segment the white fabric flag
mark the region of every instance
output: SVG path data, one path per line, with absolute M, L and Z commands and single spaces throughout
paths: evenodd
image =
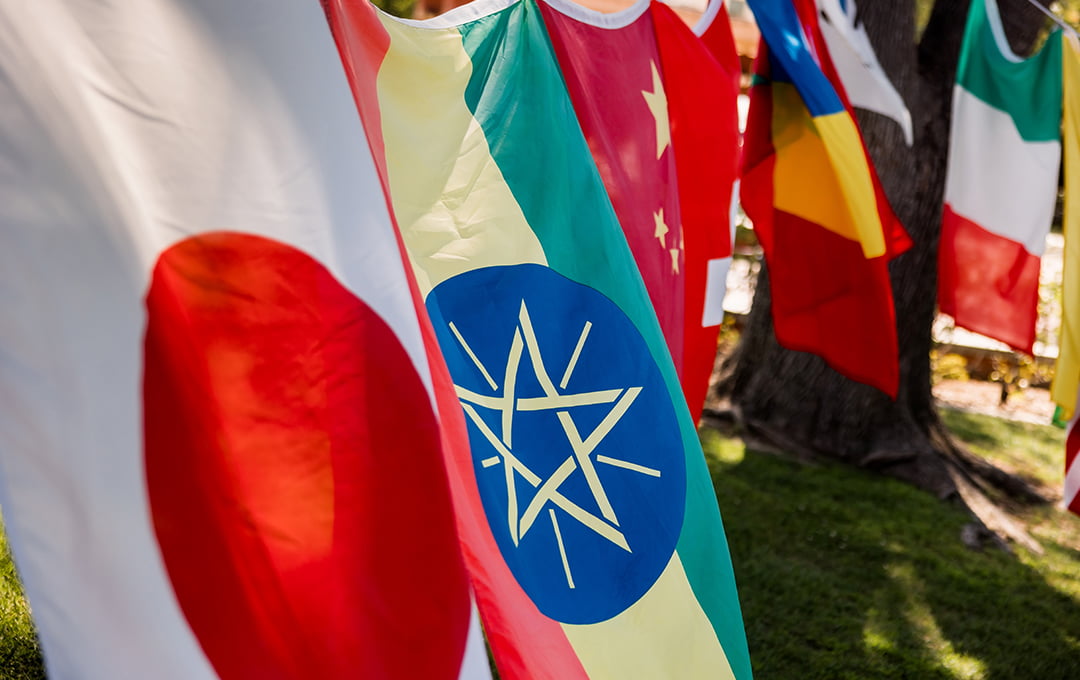
M 37 0 L 0 4 L 0 506 L 41 639 L 50 678 L 189 680 L 216 678 L 489 677 L 455 532 L 434 404 L 438 355 L 430 354 L 373 157 L 325 16 L 316 0 L 143 0 L 123 3 Z

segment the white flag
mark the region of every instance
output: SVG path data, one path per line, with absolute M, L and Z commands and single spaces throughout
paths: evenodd
M 820 24 L 830 55 L 850 101 L 853 106 L 881 114 L 896 121 L 903 130 L 906 142 L 910 147 L 913 143 L 913 131 L 910 113 L 902 98 L 883 70 L 861 22 L 856 21 L 856 0 L 817 0 L 823 19 Z

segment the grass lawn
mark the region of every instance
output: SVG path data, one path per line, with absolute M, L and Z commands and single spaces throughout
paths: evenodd
M 731 545 L 756 678 L 762 680 L 960 679 L 1080 679 L 1080 519 L 1052 507 L 1024 510 L 1022 516 L 1047 552 L 1039 557 L 1019 548 L 1014 556 L 994 548 L 974 552 L 960 543 L 960 530 L 969 520 L 963 512 L 901 483 L 840 465 L 807 465 L 747 449 L 742 443 L 704 429 L 702 437 Z M 946 422 L 968 444 L 997 463 L 1049 487 L 1060 487 L 1064 433 L 1053 428 L 1007 422 L 990 417 L 946 412 Z M 28 613 L 0 534 L 0 678 L 22 679 L 43 677 Z
M 992 679 L 1080 679 L 1080 519 L 1051 507 L 1022 513 L 1047 553 L 1037 557 L 1018 547 L 1016 556 L 994 548 L 974 552 L 961 544 L 960 531 L 969 520 L 965 513 L 903 483 L 844 466 L 828 464 L 809 466 L 747 449 L 741 442 L 704 430 L 702 437 L 730 542 L 756 678 L 760 680 L 985 678 Z M 996 462 L 1060 488 L 1064 432 L 1049 427 L 1011 423 L 984 416 L 948 412 L 945 419 L 957 434 Z
M 31 680 L 45 677 L 40 653 L 30 616 L 30 612 L 11 559 L 6 539 L 3 532 L 2 518 L 0 518 L 0 677 L 4 680 Z

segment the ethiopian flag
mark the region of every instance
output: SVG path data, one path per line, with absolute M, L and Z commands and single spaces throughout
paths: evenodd
M 449 461 L 461 535 L 489 642 L 503 678 L 750 678 L 750 667 L 730 560 L 712 485 L 665 339 L 575 114 L 535 0 L 475 3 L 428 22 L 413 23 L 378 14 L 369 4 L 341 1 L 326 3 L 375 149 L 384 149 L 384 169 L 395 215 L 457 394 L 450 408 L 465 416 L 472 451 Z
M 953 95 L 951 133 L 939 259 L 939 308 L 955 318 L 957 324 L 1030 354 L 1033 350 L 1037 313 L 1040 260 L 1054 215 L 1061 155 L 1062 79 L 1061 31 L 1053 31 L 1039 53 L 1025 60 L 1010 51 L 995 0 L 973 0 L 969 12 Z

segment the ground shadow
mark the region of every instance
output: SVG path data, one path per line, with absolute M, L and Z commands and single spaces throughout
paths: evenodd
M 1038 560 L 989 548 L 977 552 L 964 547 L 959 534 L 969 519 L 964 512 L 902 483 L 845 466 L 829 464 L 808 466 L 770 454 L 744 450 L 744 446 L 706 429 L 702 434 L 731 549 L 756 680 L 912 678 L 1062 679 L 1080 676 L 1080 553 L 1046 541 L 1047 556 Z

